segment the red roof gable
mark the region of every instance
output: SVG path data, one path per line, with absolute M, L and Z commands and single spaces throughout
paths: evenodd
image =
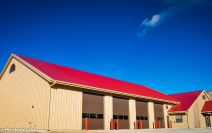
M 212 101 L 206 101 L 201 111 L 202 112 L 212 112 Z
M 179 112 L 183 111 L 183 112 L 188 110 L 195 101 L 202 91 L 202 90 L 199 91 L 189 92 L 174 94 L 168 95 L 171 96 L 171 97 L 176 99 L 181 102 L 180 103 L 179 105 L 176 105 L 169 109 L 169 112 Z
M 87 86 L 100 88 L 108 90 L 116 91 L 121 92 L 143 96 L 160 99 L 162 100 L 166 100 L 174 102 L 178 102 L 176 100 L 171 97 L 167 95 L 149 88 L 144 86 L 131 83 L 107 77 L 78 70 L 71 68 L 66 67 L 38 60 L 22 56 L 17 56 L 19 57 L 48 76 L 55 80 L 78 84 Z

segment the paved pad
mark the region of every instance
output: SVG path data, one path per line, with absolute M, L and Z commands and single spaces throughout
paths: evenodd
M 195 129 L 145 129 L 131 130 L 127 129 L 129 130 L 71 130 L 67 131 L 61 130 L 54 131 L 40 130 L 33 130 L 27 131 L 30 129 L 0 129 L 0 133 L 212 133 L 212 128 L 197 128 Z
M 105 130 L 93 131 L 95 132 L 99 132 L 99 133 L 103 132 L 106 133 L 104 132 L 109 133 L 212 133 L 212 128 L 203 128 L 193 129 L 189 128 L 191 129 L 146 129 L 138 130 L 140 129 L 136 130 L 111 130 L 107 131 Z

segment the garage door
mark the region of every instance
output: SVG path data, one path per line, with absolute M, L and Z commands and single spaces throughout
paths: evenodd
M 113 118 L 115 121 L 115 123 L 118 119 L 118 128 L 121 129 L 129 129 L 129 117 L 128 119 L 129 112 L 128 105 L 129 107 L 128 103 L 128 99 L 114 98 L 113 99 Z
M 82 129 L 85 129 L 87 126 L 87 129 L 91 130 L 96 129 L 103 129 L 104 127 L 103 121 L 104 117 L 103 112 L 103 96 L 94 94 L 83 93 L 83 100 L 82 117 Z
M 163 105 L 162 104 L 158 104 L 154 103 L 154 107 L 155 121 L 155 128 L 164 128 L 165 127 L 164 124 L 163 107 Z
M 136 126 L 138 129 L 143 128 L 141 129 L 148 128 L 149 128 L 148 119 L 148 106 L 146 102 L 138 101 L 136 101 L 136 116 L 137 124 L 136 122 L 137 126 Z

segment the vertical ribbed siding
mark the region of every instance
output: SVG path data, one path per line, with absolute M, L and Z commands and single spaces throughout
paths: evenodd
M 206 126 L 205 118 L 201 113 L 202 108 L 205 102 L 206 101 L 211 99 L 207 99 L 209 98 L 205 96 L 206 98 L 206 99 L 205 101 L 202 97 L 206 94 L 203 92 L 202 92 L 195 101 L 188 111 L 189 121 L 189 127 L 192 128 L 205 128 Z
M 109 130 L 110 128 L 110 122 L 113 117 L 113 97 L 111 96 L 104 96 L 104 129 Z
M 10 128 L 38 128 L 42 129 L 47 128 L 48 124 L 48 113 L 49 111 L 48 104 L 50 92 L 50 88 L 48 82 L 47 82 L 18 61 L 16 59 L 12 59 L 10 63 L 1 80 L 0 87 L 0 127 L 3 128 L 9 127 Z M 16 64 L 16 68 L 14 72 L 10 73 L 9 72 L 10 67 L 12 64 Z M 31 107 L 34 106 L 34 108 Z
M 64 89 L 57 88 L 51 90 L 51 94 L 50 113 L 50 129 L 81 129 L 82 127 L 82 92 L 70 90 L 71 89 Z
M 149 124 L 149 128 L 153 129 L 151 128 L 153 128 L 153 124 L 155 120 L 154 107 L 154 103 L 152 102 L 148 102 L 147 104 L 148 108 L 148 112 Z
M 167 108 L 165 107 L 169 105 L 163 104 L 163 110 L 164 124 L 164 128 L 168 128 L 167 121 L 167 120 L 168 112 L 167 114 L 168 109 L 165 109 Z
M 130 129 L 134 129 L 134 124 L 136 120 L 136 101 L 133 99 L 129 99 L 129 123 Z

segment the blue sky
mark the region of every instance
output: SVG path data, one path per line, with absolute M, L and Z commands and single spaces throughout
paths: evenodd
M 204 89 L 207 91 L 212 89 L 212 16 L 212 3 L 208 0 L 197 0 L 193 3 L 192 0 L 107 0 L 79 0 L 75 1 L 61 0 L 56 1 L 52 0 L 38 1 L 40 0 L 21 0 L 17 1 L 5 0 L 0 0 L 0 69 L 2 70 L 11 53 L 22 55 L 78 69 L 115 78 L 147 86 L 159 91 L 170 94 L 171 93 Z

